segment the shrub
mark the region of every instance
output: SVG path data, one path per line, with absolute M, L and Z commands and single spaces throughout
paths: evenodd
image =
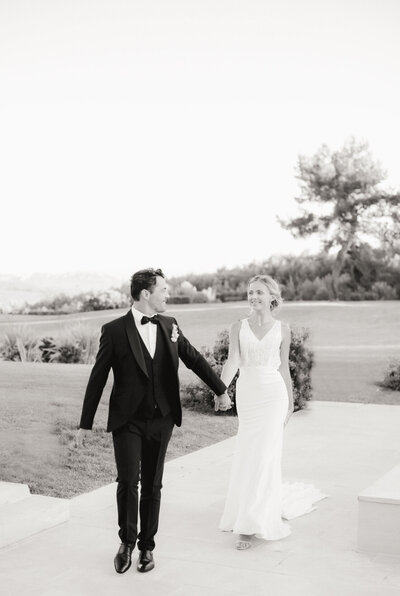
M 371 291 L 375 294 L 376 299 L 385 300 L 393 300 L 397 298 L 397 294 L 396 289 L 390 286 L 387 282 L 383 281 L 377 281 L 372 284 Z
M 300 299 L 303 300 L 314 300 L 315 298 L 316 289 L 315 286 L 314 281 L 307 279 L 306 279 L 300 283 L 298 287 L 298 291 Z
M 314 281 L 315 291 L 314 300 L 329 300 L 333 299 L 332 292 L 332 288 L 331 275 L 328 275 L 321 279 L 321 278 L 317 277 Z
M 214 394 L 208 386 L 196 380 L 188 383 L 183 386 L 183 392 L 184 396 L 182 400 L 184 407 L 206 413 L 212 411 L 214 407 Z M 222 370 L 223 365 L 228 356 L 229 338 L 229 334 L 228 330 L 223 330 L 219 335 L 213 349 L 203 348 L 202 353 L 206 360 L 217 374 L 220 375 Z M 233 402 L 233 407 L 226 412 L 217 412 L 214 414 L 223 415 L 236 415 L 235 392 L 235 384 L 238 374 L 234 378 L 228 390 L 228 394 Z
M 188 304 L 190 303 L 190 299 L 189 296 L 175 295 L 177 296 L 172 296 L 168 298 L 168 303 L 171 304 Z
M 58 352 L 57 345 L 54 341 L 52 337 L 46 337 L 42 339 L 40 345 L 39 343 L 39 348 L 41 352 L 41 358 L 42 362 L 48 363 L 52 362 L 55 358 Z
M 93 364 L 99 347 L 99 330 L 88 326 L 77 324 L 76 326 L 71 328 L 71 333 L 75 340 L 81 351 L 81 355 L 80 362 L 84 364 Z
M 130 298 L 123 292 L 116 290 L 109 290 L 99 293 L 90 293 L 80 296 L 80 310 L 85 312 L 88 311 L 93 311 L 115 309 L 125 308 L 130 306 L 131 304 Z
M 383 381 L 381 385 L 386 388 L 398 391 L 400 391 L 400 361 L 394 361 L 389 364 L 384 377 Z
M 54 297 L 36 302 L 32 304 L 26 304 L 18 309 L 14 309 L 13 312 L 23 314 L 31 314 L 42 315 L 58 313 L 59 314 L 67 314 L 73 312 L 77 312 L 78 310 L 75 299 L 62 293 Z
M 62 363 L 80 363 L 81 361 L 82 350 L 81 350 L 80 346 L 75 343 L 66 343 L 61 346 L 58 349 L 53 362 Z
M 182 405 L 189 409 L 204 413 L 210 413 L 214 406 L 214 394 L 208 386 L 196 380 L 195 380 L 183 385 L 182 390 L 183 397 L 182 398 Z M 222 366 L 217 363 L 213 355 L 212 351 L 205 349 L 202 352 L 207 361 L 218 375 L 221 373 Z M 222 412 L 218 412 L 219 415 Z M 231 393 L 229 389 L 229 394 Z
M 192 297 L 192 302 L 195 303 L 208 303 L 209 301 L 207 295 L 203 292 L 196 292 Z
M 99 335 L 98 331 L 88 326 L 77 324 L 74 326 L 70 327 L 66 333 L 55 340 L 56 352 L 51 360 L 52 362 L 67 363 L 75 363 L 90 364 L 94 363 L 98 347 Z
M 304 328 L 292 329 L 289 356 L 289 367 L 292 379 L 294 404 L 295 411 L 305 408 L 306 402 L 312 398 L 311 372 L 314 362 L 313 354 L 307 345 L 309 334 L 308 330 Z M 214 393 L 204 384 L 196 380 L 184 385 L 182 389 L 183 395 L 182 403 L 185 407 L 203 412 L 210 412 L 214 405 Z M 225 329 L 218 336 L 213 349 L 203 349 L 202 353 L 215 372 L 220 375 L 224 363 L 228 356 L 229 342 L 229 332 Z M 236 384 L 237 374 L 228 389 L 228 393 L 234 405 L 231 410 L 224 412 L 218 412 L 218 414 L 236 414 Z
M 2 360 L 15 361 L 19 361 L 21 360 L 19 351 L 17 343 L 17 336 L 13 334 L 6 334 L 0 346 L 0 356 Z
M 332 300 L 331 283 L 331 276 L 326 276 L 323 278 L 316 277 L 314 280 L 308 279 L 298 282 L 297 293 L 297 297 L 301 300 L 306 300 L 310 301 L 315 300 Z
M 296 291 L 296 287 L 292 276 L 290 274 L 289 277 L 285 282 L 281 281 L 281 287 L 282 295 L 285 301 L 291 301 L 296 299 L 297 297 Z
M 4 360 L 21 361 L 30 361 L 51 363 L 55 362 L 60 363 L 75 363 L 90 364 L 94 363 L 99 343 L 99 332 L 89 326 L 78 324 L 68 329 L 64 334 L 56 338 L 50 337 L 45 337 L 41 339 L 33 339 L 20 333 L 7 334 L 0 346 L 0 358 Z
M 217 299 L 218 299 L 222 302 L 242 301 L 247 299 L 247 292 L 239 292 L 237 293 L 221 293 L 217 294 Z
M 92 292 L 86 293 L 81 293 L 74 296 L 69 296 L 61 294 L 49 299 L 39 301 L 33 304 L 26 304 L 17 308 L 13 308 L 11 312 L 22 314 L 34 314 L 38 315 L 55 314 L 66 314 L 80 312 L 125 308 L 131 306 L 131 298 L 124 292 L 119 290 L 111 289 L 96 294 Z
M 312 396 L 311 372 L 314 362 L 313 353 L 307 344 L 309 337 L 309 331 L 303 327 L 298 329 L 292 329 L 291 334 L 291 343 L 289 353 L 289 368 L 292 380 L 293 388 L 294 407 L 295 411 L 303 409 Z
M 29 362 L 41 362 L 41 353 L 39 347 L 39 341 L 21 332 L 11 332 L 13 333 L 6 334 L 0 346 L 0 358 L 3 360 Z

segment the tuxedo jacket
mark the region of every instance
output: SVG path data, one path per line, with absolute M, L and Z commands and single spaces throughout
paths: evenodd
M 110 371 L 113 370 L 114 381 L 110 397 L 107 432 L 115 430 L 134 418 L 134 414 L 147 393 L 149 379 L 139 335 L 131 309 L 127 314 L 104 325 L 101 331 L 100 344 L 95 363 L 90 375 L 83 403 L 80 427 L 84 429 L 91 429 L 97 408 Z M 202 380 L 218 395 L 225 393 L 226 387 L 205 359 L 190 343 L 184 336 L 179 328 L 175 318 L 163 315 L 158 315 L 159 320 L 157 334 L 158 342 L 162 333 L 167 344 L 166 356 L 169 360 L 168 367 L 169 374 L 167 392 L 167 397 L 175 423 L 179 427 L 183 418 L 180 400 L 178 371 L 179 359 Z

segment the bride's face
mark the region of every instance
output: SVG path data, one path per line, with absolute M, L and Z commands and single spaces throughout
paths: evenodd
M 248 285 L 248 299 L 249 303 L 253 310 L 257 311 L 261 311 L 266 309 L 270 310 L 271 295 L 266 285 L 260 281 L 256 281 Z

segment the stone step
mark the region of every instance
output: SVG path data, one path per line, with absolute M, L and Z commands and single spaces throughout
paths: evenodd
M 3 504 L 0 508 L 0 548 L 12 544 L 37 533 L 68 521 L 70 516 L 70 505 L 68 500 L 38 495 L 30 495 L 29 497 L 18 501 Z
M 399 464 L 358 495 L 358 546 L 360 550 L 372 552 L 400 555 L 400 466 Z
M 0 481 L 0 508 L 3 504 L 15 502 L 25 499 L 30 496 L 30 491 L 28 485 L 16 483 Z

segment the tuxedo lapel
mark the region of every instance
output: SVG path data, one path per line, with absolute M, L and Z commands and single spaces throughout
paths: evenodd
M 126 329 L 128 340 L 134 356 L 138 364 L 142 370 L 144 374 L 148 377 L 146 365 L 143 353 L 140 342 L 139 334 L 136 327 L 132 313 L 130 310 L 125 317 L 125 321 Z
M 163 317 L 159 315 L 159 323 L 158 327 L 160 331 L 164 336 L 165 342 L 168 349 L 168 352 L 173 362 L 176 367 L 178 366 L 178 354 L 174 344 L 171 340 L 172 328 L 170 329 L 167 322 Z

